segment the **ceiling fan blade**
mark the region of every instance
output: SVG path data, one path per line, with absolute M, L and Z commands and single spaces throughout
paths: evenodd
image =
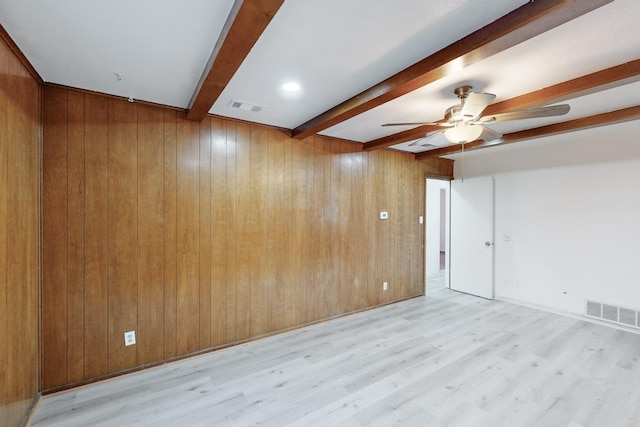
M 428 145 L 430 140 L 434 138 L 435 136 L 440 135 L 445 131 L 444 129 L 442 130 L 436 131 L 428 134 L 424 137 L 413 142 L 409 144 L 407 145 L 409 146 L 422 145 Z M 439 146 L 439 144 L 438 144 L 434 144 L 432 145 Z
M 489 128 L 485 126 L 479 125 L 473 125 L 475 126 L 479 126 L 482 128 L 482 132 L 479 138 L 477 139 L 481 139 L 486 142 L 490 142 L 502 138 L 503 134 L 500 133 Z
M 515 111 L 497 114 L 490 116 L 484 116 L 477 120 L 481 123 L 490 123 L 502 121 L 527 119 L 531 118 L 535 118 L 557 116 L 567 114 L 571 107 L 567 104 L 561 104 L 550 106 L 537 108 L 518 110 Z
M 427 125 L 434 126 L 447 127 L 451 127 L 452 125 L 450 123 L 446 122 L 410 122 L 406 123 L 392 123 L 382 124 L 381 126 L 385 127 L 390 126 L 418 126 Z
M 496 95 L 488 93 L 482 93 L 470 92 L 465 100 L 461 110 L 461 114 L 465 120 L 471 120 L 475 119 L 480 116 L 486 107 L 495 99 Z

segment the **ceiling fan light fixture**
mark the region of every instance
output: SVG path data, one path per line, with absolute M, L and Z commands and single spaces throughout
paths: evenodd
M 455 126 L 448 129 L 444 132 L 444 135 L 449 142 L 457 144 L 460 143 L 465 143 L 474 141 L 478 139 L 482 133 L 482 127 L 473 125 L 463 121 L 458 121 L 460 122 L 456 122 Z

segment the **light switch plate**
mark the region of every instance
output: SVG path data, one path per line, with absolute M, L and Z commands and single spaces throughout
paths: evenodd
M 388 219 L 388 212 L 384 211 L 383 211 L 381 212 L 380 213 L 380 219 L 384 220 Z

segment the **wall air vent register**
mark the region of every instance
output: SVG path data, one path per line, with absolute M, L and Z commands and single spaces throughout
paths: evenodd
M 640 329 L 640 314 L 638 310 L 587 300 L 585 307 L 585 316 L 634 328 Z

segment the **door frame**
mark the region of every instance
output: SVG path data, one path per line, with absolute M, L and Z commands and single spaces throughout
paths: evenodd
M 427 243 L 428 229 L 427 227 L 429 214 L 429 181 L 439 181 L 447 183 L 446 187 L 447 191 L 445 216 L 446 220 L 445 229 L 445 263 L 444 272 L 445 287 L 450 288 L 450 229 L 451 211 L 450 207 L 451 187 L 452 178 L 435 175 L 426 174 L 425 179 L 425 188 L 424 193 L 425 197 L 423 233 L 423 246 L 424 250 L 423 254 L 424 274 L 424 290 L 426 295 L 428 291 L 427 282 L 429 274 L 428 265 L 428 241 Z M 438 205 L 440 208 L 440 196 L 438 191 Z M 442 219 L 439 214 L 440 221 Z

